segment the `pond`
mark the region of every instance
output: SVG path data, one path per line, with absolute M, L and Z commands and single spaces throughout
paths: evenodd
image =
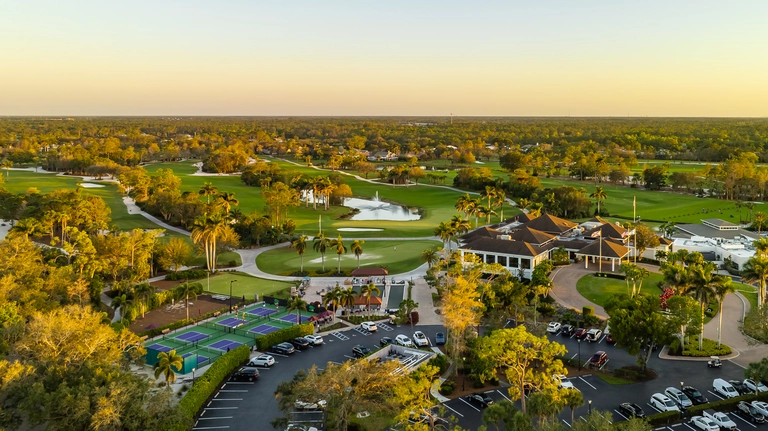
M 348 207 L 357 209 L 360 211 L 349 219 L 351 220 L 361 221 L 370 220 L 378 220 L 401 221 L 419 220 L 421 217 L 417 208 L 413 208 L 381 201 L 378 200 L 378 196 L 371 200 L 367 199 L 351 198 L 345 199 L 344 205 Z

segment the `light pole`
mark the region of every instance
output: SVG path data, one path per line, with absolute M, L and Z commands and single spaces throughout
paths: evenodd
M 195 374 L 196 368 L 192 368 L 193 378 L 193 386 L 195 382 Z
M 229 304 L 229 311 L 231 315 L 232 309 L 232 284 L 238 281 L 235 279 L 230 281 L 230 285 Z
M 684 382 L 682 380 L 680 383 L 680 388 L 682 392 L 684 386 Z
M 580 349 L 581 339 L 579 339 L 577 340 L 578 346 L 578 370 L 581 371 L 581 366 L 580 353 Z
M 466 379 L 465 374 L 466 376 L 465 364 L 466 358 L 464 357 L 462 357 L 462 392 L 466 391 L 465 390 L 465 381 Z
M 589 400 L 588 403 L 588 414 L 591 415 L 592 407 L 592 400 Z

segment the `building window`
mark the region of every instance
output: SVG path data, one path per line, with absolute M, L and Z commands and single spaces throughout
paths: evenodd
M 531 260 L 529 259 L 521 259 L 521 268 L 524 269 L 530 269 L 531 267 Z
M 505 256 L 497 256 L 497 260 L 499 264 L 505 267 L 507 266 L 507 257 Z
M 518 268 L 519 266 L 519 259 L 515 257 L 510 257 L 509 260 L 509 265 L 507 266 L 514 268 Z

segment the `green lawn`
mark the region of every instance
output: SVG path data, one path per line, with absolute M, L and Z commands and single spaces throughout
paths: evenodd
M 248 299 L 253 299 L 254 294 L 258 294 L 260 299 L 265 295 L 275 295 L 282 291 L 288 289 L 288 295 L 291 286 L 297 286 L 297 283 L 269 280 L 253 277 L 246 274 L 235 272 L 223 273 L 210 277 L 210 287 L 208 287 L 208 280 L 204 279 L 197 281 L 202 284 L 204 290 L 218 294 L 230 295 L 230 280 L 238 280 L 232 284 L 232 294 L 236 297 L 242 297 L 243 295 Z
M 603 306 L 610 297 L 621 294 L 630 294 L 625 281 L 617 279 L 597 277 L 593 275 L 585 275 L 577 281 L 577 291 L 588 300 L 598 305 Z M 649 277 L 643 281 L 641 292 L 659 296 L 661 292 L 656 284 L 663 279 L 661 274 L 655 273 L 651 273 Z
M 600 379 L 611 385 L 623 385 L 635 383 L 627 379 L 622 378 L 613 376 L 613 375 L 601 373 L 594 373 Z
M 421 265 L 420 255 L 422 251 L 430 247 L 441 246 L 440 241 L 417 240 L 419 241 L 368 241 L 363 244 L 363 253 L 360 260 L 361 267 L 378 267 L 383 264 L 391 275 L 406 272 L 414 269 Z M 280 275 L 288 275 L 300 271 L 301 265 L 301 259 L 296 251 L 287 247 L 283 247 L 260 254 L 256 261 L 258 267 L 267 272 Z M 321 255 L 313 250 L 312 244 L 308 243 L 307 251 L 304 256 L 304 269 L 312 274 L 322 270 Z M 357 260 L 355 254 L 348 251 L 341 259 L 341 269 L 348 273 L 357 267 Z M 327 271 L 335 272 L 337 265 L 337 256 L 333 250 L 329 249 L 325 256 L 325 267 Z M 349 248 L 351 241 L 347 240 L 344 244 Z

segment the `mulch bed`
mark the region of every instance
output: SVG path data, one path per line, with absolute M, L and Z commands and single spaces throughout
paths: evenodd
M 157 327 L 163 326 L 186 318 L 186 308 L 170 308 L 168 304 L 146 313 L 144 317 L 139 316 L 135 322 L 130 325 L 129 329 L 136 333 Z M 206 313 L 215 311 L 228 307 L 229 302 L 225 300 L 219 300 L 213 299 L 208 295 L 200 295 L 195 299 L 190 301 L 189 312 L 190 318 L 196 317 Z

